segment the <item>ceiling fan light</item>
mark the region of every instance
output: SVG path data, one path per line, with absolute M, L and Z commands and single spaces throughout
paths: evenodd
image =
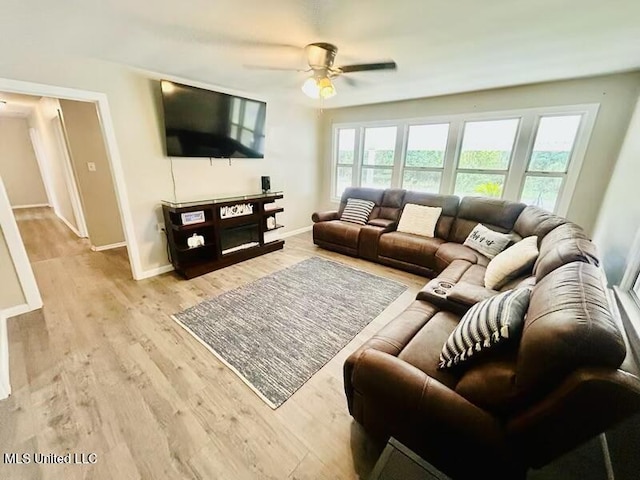
M 319 90 L 319 96 L 323 99 L 327 99 L 332 97 L 336 95 L 336 91 L 335 87 L 329 78 L 325 77 L 317 82 Z
M 310 77 L 303 83 L 302 87 L 302 91 L 309 97 L 313 99 L 320 99 L 320 89 L 318 83 L 314 77 Z

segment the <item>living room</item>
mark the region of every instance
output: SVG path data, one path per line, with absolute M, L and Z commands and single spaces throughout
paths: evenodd
M 403 188 L 403 150 L 411 123 L 452 124 L 496 119 L 578 116 L 583 120 L 571 141 L 577 143 L 550 209 L 581 226 L 595 244 L 610 286 L 624 294 L 638 265 L 633 246 L 640 216 L 631 183 L 636 175 L 640 74 L 634 46 L 638 40 L 633 18 L 639 7 L 630 0 L 619 6 L 572 2 L 513 6 L 506 2 L 446 5 L 409 1 L 393 8 L 379 1 L 367 6 L 365 22 L 358 6 L 351 4 L 283 1 L 268 7 L 255 1 L 206 3 L 192 1 L 175 8 L 175 4 L 52 5 L 28 1 L 6 9 L 0 91 L 95 102 L 100 110 L 128 249 L 32 263 L 33 274 L 45 308 L 7 321 L 12 396 L 0 403 L 6 429 L 1 441 L 3 452 L 35 451 L 58 454 L 94 448 L 103 456 L 92 477 L 191 478 L 367 478 L 381 451 L 350 416 L 343 388 L 342 367 L 348 356 L 409 305 L 429 278 L 314 246 L 311 215 L 339 206 L 335 139 L 339 129 L 357 131 L 363 143 L 368 128 L 396 128 L 394 151 L 388 182 L 378 188 Z M 222 361 L 192 337 L 170 316 L 315 257 L 350 266 L 408 287 L 282 405 L 273 410 Z M 286 240 L 284 249 L 185 281 L 175 272 L 168 255 L 161 201 L 182 202 L 261 193 L 260 176 L 269 176 L 272 192 L 281 192 L 278 235 Z M 261 101 L 268 105 L 264 158 L 184 158 L 167 156 L 160 80 Z M 335 78 L 335 98 L 308 99 L 300 89 L 309 72 L 304 46 L 318 41 L 337 45 L 336 66 L 394 60 L 398 70 L 346 73 Z M 440 176 L 439 194 L 456 194 L 456 152 L 464 141 L 461 129 L 446 136 L 448 158 L 428 172 Z M 85 467 L 0 466 L 9 478 L 82 476 Z M 526 164 L 520 172 L 501 172 L 499 197 L 517 203 L 527 177 Z M 521 121 L 511 142 L 525 153 L 536 132 L 535 120 Z M 623 478 L 628 453 L 616 448 L 626 442 L 609 437 L 617 478 Z M 117 408 L 99 397 L 109 385 L 118 391 L 124 404 Z M 161 453 L 148 452 L 146 442 L 163 444 Z M 361 170 L 353 168 L 352 186 L 359 187 Z M 11 251 L 3 257 L 3 266 L 11 267 Z M 536 176 L 560 178 L 557 171 Z M 126 400 L 129 387 L 140 391 Z M 96 387 L 102 374 L 107 384 Z M 91 437 L 95 422 L 99 438 Z M 2 225 L 8 245 L 10 232 Z

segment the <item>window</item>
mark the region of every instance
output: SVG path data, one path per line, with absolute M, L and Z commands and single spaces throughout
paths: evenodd
M 412 125 L 408 127 L 408 137 L 403 169 L 402 188 L 433 193 L 438 193 L 440 189 L 449 129 L 449 123 L 444 124 L 422 125 Z
M 520 201 L 566 215 L 598 109 L 598 104 L 560 107 L 536 108 L 517 111 L 466 114 L 418 119 L 334 125 L 332 198 L 337 201 L 347 186 L 357 186 L 379 188 L 403 188 L 418 191 L 466 196 L 485 196 Z
M 538 206 L 554 212 L 569 166 L 574 145 L 582 118 L 580 114 L 566 116 L 546 116 L 540 118 L 533 147 L 526 172 L 520 200 L 525 203 Z
M 397 131 L 397 127 L 364 128 L 364 144 L 361 169 L 361 181 L 360 185 L 364 187 L 381 188 L 389 188 L 391 185 L 393 170 L 395 159 L 395 148 Z
M 501 197 L 510 163 L 515 138 L 519 123 L 519 119 L 472 122 L 465 123 L 462 144 L 459 157 L 454 193 L 460 196 L 474 196 Z

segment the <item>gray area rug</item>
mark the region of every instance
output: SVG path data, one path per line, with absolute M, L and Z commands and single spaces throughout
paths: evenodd
M 407 289 L 405 285 L 334 262 L 314 257 L 199 304 L 173 316 L 184 327 L 238 375 L 266 402 L 273 408 L 280 406 L 316 372 L 345 346 L 392 302 Z

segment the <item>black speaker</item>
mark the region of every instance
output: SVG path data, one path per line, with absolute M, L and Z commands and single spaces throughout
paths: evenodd
M 262 192 L 265 193 L 270 193 L 271 188 L 270 177 L 268 176 L 262 176 L 261 179 Z

